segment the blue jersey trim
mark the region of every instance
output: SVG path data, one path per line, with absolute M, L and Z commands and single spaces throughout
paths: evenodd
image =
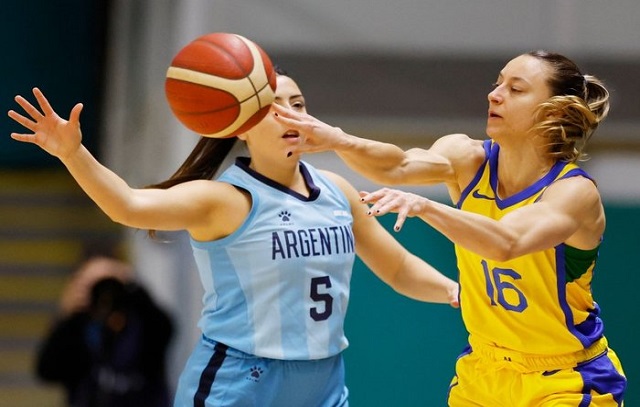
M 485 140 L 483 143 L 483 147 L 485 151 L 485 159 L 480 166 L 473 179 L 466 188 L 462 191 L 461 196 L 456 205 L 457 208 L 460 209 L 464 201 L 471 191 L 477 184 L 480 180 L 482 176 L 488 159 L 490 154 L 491 148 L 492 140 Z
M 499 152 L 500 148 L 498 144 L 494 143 L 489 157 L 490 175 L 490 185 L 495 195 L 496 203 L 499 209 L 504 209 L 529 198 L 548 186 L 558 175 L 569 162 L 557 161 L 547 173 L 532 185 L 517 193 L 505 199 L 501 199 L 497 193 L 498 189 L 498 170 Z
M 310 192 L 308 197 L 301 194 L 281 184 L 276 182 L 257 172 L 249 167 L 250 161 L 250 157 L 236 157 L 236 165 L 256 179 L 267 185 L 268 185 L 282 192 L 290 195 L 302 201 L 309 202 L 316 200 L 321 192 L 319 187 L 316 186 L 306 166 L 301 162 L 299 162 L 301 174 Z

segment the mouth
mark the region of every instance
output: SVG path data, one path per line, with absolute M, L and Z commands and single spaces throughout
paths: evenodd
M 292 145 L 296 145 L 299 143 L 300 135 L 298 131 L 294 130 L 288 130 L 283 134 L 282 138 L 288 142 Z M 291 157 L 294 153 L 292 151 L 288 151 L 286 155 L 287 158 Z
M 488 118 L 501 118 L 503 117 L 498 114 L 492 111 L 489 111 L 488 114 Z
M 282 138 L 287 139 L 298 139 L 300 136 L 299 132 L 294 130 L 289 130 L 283 134 Z

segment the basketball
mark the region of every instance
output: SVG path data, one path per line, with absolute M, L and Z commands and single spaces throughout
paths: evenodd
M 167 71 L 165 83 L 165 92 L 168 103 L 173 113 L 180 122 L 189 129 L 205 137 L 218 138 L 230 137 L 246 132 L 266 116 L 275 97 L 276 76 L 271 60 L 264 50 L 252 41 L 240 35 L 229 33 L 211 33 L 197 38 L 182 48 L 174 57 Z

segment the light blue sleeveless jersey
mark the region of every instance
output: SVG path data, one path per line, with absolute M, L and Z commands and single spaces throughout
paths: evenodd
M 339 353 L 348 346 L 343 327 L 348 304 L 351 273 L 355 255 L 351 209 L 346 197 L 338 187 L 309 164 L 301 161 L 300 168 L 311 193 L 308 198 L 268 179 L 248 167 L 248 159 L 240 159 L 219 177 L 219 181 L 229 183 L 249 191 L 253 201 L 251 210 L 243 225 L 231 235 L 215 241 L 191 241 L 195 258 L 205 292 L 203 313 L 199 325 L 205 336 L 247 353 L 262 357 L 289 360 L 305 360 L 325 358 Z

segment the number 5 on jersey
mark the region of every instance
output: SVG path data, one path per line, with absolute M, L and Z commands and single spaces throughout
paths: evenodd
M 310 293 L 310 297 L 314 302 L 318 303 L 318 306 L 310 308 L 310 314 L 311 318 L 316 321 L 323 321 L 329 318 L 332 313 L 333 301 L 333 297 L 326 291 L 332 286 L 331 281 L 329 276 L 324 276 L 322 277 L 316 277 L 311 279 Z

